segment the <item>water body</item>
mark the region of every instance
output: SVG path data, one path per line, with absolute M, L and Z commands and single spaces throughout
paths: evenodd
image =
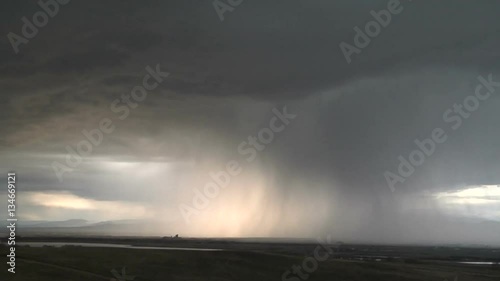
M 485 262 L 479 261 L 477 262 L 458 262 L 462 264 L 481 265 L 491 265 L 500 264 L 499 262 Z
M 143 246 L 138 246 L 123 244 L 117 244 L 95 243 L 76 243 L 54 242 L 20 242 L 16 245 L 24 246 L 37 247 L 50 246 L 54 247 L 73 246 L 89 247 L 108 248 L 116 248 L 137 249 L 160 250 L 172 250 L 193 251 L 222 251 L 222 249 L 195 248 L 173 247 L 165 247 Z

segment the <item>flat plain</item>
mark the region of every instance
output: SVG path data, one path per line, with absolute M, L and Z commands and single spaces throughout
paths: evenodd
M 302 270 L 303 275 L 289 274 L 283 279 L 283 273 L 303 264 L 304 259 L 313 255 L 314 249 L 319 245 L 311 243 L 258 242 L 188 239 L 89 239 L 65 238 L 66 243 L 78 241 L 85 243 L 109 243 L 127 245 L 165 247 L 221 249 L 220 251 L 163 250 L 151 249 L 71 246 L 17 246 L 16 251 L 16 274 L 8 273 L 5 262 L 0 273 L 0 280 L 13 281 L 79 281 L 88 280 L 127 281 L 208 280 L 316 280 L 363 281 L 388 280 L 473 281 L 500 280 L 500 267 L 497 263 L 500 259 L 500 249 L 484 247 L 432 246 L 394 246 L 337 244 L 334 252 L 327 260 L 319 262 L 317 269 L 309 273 Z M 7 246 L 0 247 L 2 256 L 6 256 Z M 481 262 L 493 264 L 465 264 L 461 262 Z

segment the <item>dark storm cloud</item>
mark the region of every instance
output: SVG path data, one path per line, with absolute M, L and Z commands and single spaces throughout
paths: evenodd
M 467 55 L 470 50 L 478 47 L 486 41 L 496 39 L 496 18 L 493 14 L 495 2 L 485 2 L 480 5 L 466 1 L 460 1 L 453 4 L 428 2 L 406 3 L 404 12 L 393 20 L 389 26 L 360 54 L 355 56 L 351 65 L 345 63 L 345 59 L 338 46 L 341 41 L 352 43 L 354 26 L 362 26 L 371 19 L 370 11 L 385 8 L 386 1 L 366 3 L 319 1 L 312 3 L 303 3 L 299 1 L 276 1 L 272 3 L 255 2 L 247 3 L 231 14 L 226 22 L 220 23 L 211 4 L 204 1 L 155 1 L 142 5 L 135 3 L 110 1 L 93 5 L 76 2 L 67 5 L 25 48 L 19 61 L 13 60 L 8 53 L 1 55 L 8 57 L 8 62 L 14 63 L 18 73 L 49 72 L 61 75 L 65 72 L 82 74 L 100 68 L 111 70 L 154 46 L 161 45 L 152 55 L 158 60 L 165 60 L 182 75 L 172 87 L 180 91 L 208 95 L 230 95 L 234 93 L 257 96 L 263 98 L 303 96 L 314 90 L 330 87 L 356 77 L 380 71 L 405 62 L 422 65 L 435 63 L 452 64 L 460 63 L 476 65 L 487 64 L 489 60 L 482 54 L 474 53 L 472 58 Z M 186 80 L 193 75 L 198 76 L 198 82 L 190 84 Z M 9 27 L 21 26 L 21 22 L 12 18 Z M 473 11 L 481 11 L 481 18 L 473 17 Z M 32 65 L 28 64 L 35 56 L 37 61 Z M 22 68 L 23 56 L 28 60 Z M 427 20 L 421 19 L 424 12 Z M 441 17 L 446 12 L 449 17 Z M 465 17 L 469 21 L 459 21 Z

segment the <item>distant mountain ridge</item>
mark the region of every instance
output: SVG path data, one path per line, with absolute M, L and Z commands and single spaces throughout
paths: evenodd
M 160 227 L 161 223 L 151 221 L 135 220 L 118 220 L 110 221 L 92 222 L 82 219 L 70 219 L 72 220 L 58 221 L 18 221 L 16 233 L 18 236 L 29 235 L 73 235 L 114 235 L 118 236 L 123 235 L 145 235 L 143 236 L 153 235 L 150 233 L 156 233 L 162 236 L 174 234 L 165 233 L 161 231 L 154 231 Z M 7 235 L 8 229 L 0 229 L 0 235 Z
M 88 221 L 83 219 L 69 219 L 71 220 L 59 221 L 18 221 L 17 225 L 21 228 L 30 228 L 51 227 L 79 227 L 86 226 L 90 224 L 92 224 Z

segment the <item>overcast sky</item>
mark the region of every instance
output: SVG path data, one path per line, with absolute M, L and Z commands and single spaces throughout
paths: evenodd
M 8 170 L 17 172 L 18 214 L 21 220 L 52 220 L 83 219 L 94 221 L 135 219 L 152 222 L 150 234 L 179 233 L 185 236 L 264 237 L 316 237 L 330 234 L 338 240 L 409 243 L 477 243 L 500 244 L 500 166 L 499 127 L 500 87 L 465 118 L 455 131 L 452 127 L 458 123 L 444 120 L 443 114 L 476 92 L 480 76 L 500 82 L 499 1 L 400 1 L 401 13 L 392 15 L 390 23 L 348 62 L 339 46 L 342 41 L 354 46 L 355 26 L 362 28 L 374 18 L 369 11 L 387 9 L 388 1 L 301 1 L 295 0 L 245 1 L 220 18 L 211 1 L 180 0 L 170 1 L 69 1 L 15 53 L 7 35 L 11 32 L 21 36 L 24 16 L 32 22 L 33 14 L 42 9 L 35 1 L 4 1 L 1 11 L 0 80 L 2 107 L 0 114 L 0 169 L 5 183 Z M 222 171 L 231 160 L 241 163 L 242 173 L 231 178 L 231 183 L 186 223 L 179 208 L 180 204 L 191 205 L 197 189 L 211 181 L 209 173 Z M 398 176 L 399 155 L 407 159 L 417 147 L 414 141 L 431 137 L 434 129 L 441 128 L 447 137 L 413 174 L 390 190 L 385 174 L 388 170 Z M 59 179 L 54 171 L 54 161 L 64 164 L 68 146 L 73 147 L 86 138 L 81 131 L 97 129 L 103 117 L 111 119 L 114 128 L 79 165 Z M 114 101 L 143 83 L 147 66 L 153 67 L 169 73 L 123 120 L 110 108 Z M 270 125 L 275 110 L 283 111 L 296 115 L 252 161 L 237 151 L 239 145 Z M 0 214 L 6 219 L 6 186 L 0 192 Z

